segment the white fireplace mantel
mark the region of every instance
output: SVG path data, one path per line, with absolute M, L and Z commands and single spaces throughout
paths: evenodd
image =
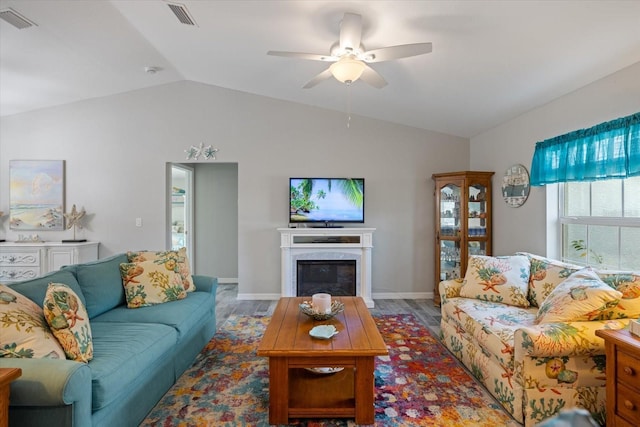
M 362 297 L 367 307 L 374 308 L 371 286 L 371 253 L 373 245 L 372 238 L 375 228 L 277 228 L 281 235 L 281 266 L 282 296 L 296 296 L 297 290 L 297 260 L 356 260 L 356 296 Z

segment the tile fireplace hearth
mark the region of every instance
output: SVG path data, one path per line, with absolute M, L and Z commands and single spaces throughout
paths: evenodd
M 344 288 L 345 276 L 349 276 L 343 266 L 355 263 L 355 279 L 353 296 L 361 296 L 369 308 L 375 307 L 371 294 L 371 257 L 373 228 L 278 228 L 281 235 L 281 271 L 282 289 L 281 293 L 283 297 L 291 297 L 298 296 L 298 277 L 299 265 L 320 265 L 331 266 L 342 265 L 342 271 L 333 273 L 326 269 L 319 273 L 325 277 L 316 278 L 314 282 L 320 282 L 325 292 L 337 295 L 345 295 Z

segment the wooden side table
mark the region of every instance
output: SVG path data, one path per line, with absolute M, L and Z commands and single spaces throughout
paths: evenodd
M 606 362 L 606 385 L 607 427 L 632 427 L 640 425 L 640 338 L 633 335 L 627 330 L 598 330 L 595 334 L 605 340 Z
M 10 390 L 10 383 L 21 376 L 22 372 L 20 368 L 0 368 L 0 427 L 8 427 L 9 404 Z

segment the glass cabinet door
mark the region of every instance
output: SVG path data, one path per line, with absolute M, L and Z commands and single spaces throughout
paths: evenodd
M 468 237 L 485 236 L 487 235 L 487 226 L 486 222 L 487 212 L 487 207 L 486 198 L 487 190 L 485 186 L 478 184 L 473 184 L 468 187 L 468 220 L 467 229 Z
M 460 262 L 461 260 L 460 241 L 452 240 L 441 240 L 440 249 L 440 280 L 446 280 L 458 278 L 460 277 Z
M 487 255 L 487 247 L 486 242 L 482 241 L 469 241 L 468 244 L 468 254 L 469 256 L 474 255 Z
M 449 184 L 440 189 L 440 237 L 458 236 L 461 224 L 460 219 L 460 199 L 461 187 L 453 184 Z
M 460 210 L 461 204 L 461 194 L 463 187 L 454 183 L 448 183 L 440 189 L 440 204 L 439 208 L 440 226 L 439 234 L 440 236 L 440 280 L 446 280 L 460 278 L 461 250 L 460 244 L 461 228 L 463 224 Z

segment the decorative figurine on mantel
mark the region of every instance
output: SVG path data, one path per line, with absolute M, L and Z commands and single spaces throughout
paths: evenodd
M 38 235 L 40 234 L 34 234 L 28 235 L 20 234 L 19 233 L 18 238 L 15 242 L 16 243 L 27 243 L 25 244 L 34 243 L 42 243 L 45 241 Z
M 73 239 L 69 240 L 62 240 L 62 243 L 71 243 L 86 242 L 86 239 L 76 239 L 76 228 L 82 229 L 81 219 L 87 214 L 84 208 L 83 208 L 78 212 L 75 204 L 74 204 L 70 213 L 65 213 L 64 216 L 66 219 L 66 228 L 67 230 L 73 227 Z
M 0 211 L 0 228 L 2 225 L 2 218 L 4 214 L 4 212 L 2 211 Z M 0 242 L 5 242 L 5 239 L 4 238 L 0 238 Z

